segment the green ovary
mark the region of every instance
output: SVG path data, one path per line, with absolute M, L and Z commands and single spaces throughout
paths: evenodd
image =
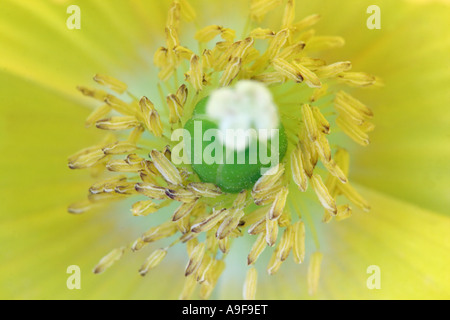
M 211 137 L 211 141 L 205 138 L 205 132 L 210 129 L 219 129 L 218 123 L 210 118 L 206 115 L 206 106 L 208 98 L 205 98 L 197 104 L 191 119 L 187 121 L 184 128 L 191 134 L 185 138 L 186 147 L 193 169 L 203 182 L 213 183 L 220 187 L 224 192 L 237 193 L 245 189 L 250 189 L 261 176 L 261 169 L 268 168 L 281 162 L 286 152 L 288 143 L 284 127 L 280 123 L 279 130 L 279 143 L 274 155 L 271 154 L 271 141 L 261 142 L 257 139 L 251 139 L 246 149 L 241 151 L 233 150 L 227 155 L 226 148 L 219 140 L 215 142 L 215 137 Z M 197 127 L 201 124 L 201 131 L 197 129 L 197 135 L 201 132 L 201 138 L 196 137 L 195 126 L 197 122 Z M 195 146 L 194 141 L 200 142 L 203 139 L 201 148 Z M 210 155 L 217 161 L 212 162 L 205 159 Z M 217 150 L 222 149 L 222 156 L 219 151 L 217 155 L 213 149 Z M 260 153 L 267 157 L 260 157 Z M 278 162 L 272 161 L 278 158 Z M 197 158 L 194 157 L 197 151 Z M 186 143 L 188 139 L 191 143 Z M 218 148 L 213 148 L 213 144 Z

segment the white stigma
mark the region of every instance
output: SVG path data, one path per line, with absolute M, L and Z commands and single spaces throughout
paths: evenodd
M 215 90 L 210 96 L 206 108 L 206 112 L 209 117 L 219 123 L 219 129 L 222 134 L 222 142 L 228 147 L 239 151 L 247 149 L 250 139 L 258 138 L 260 142 L 265 142 L 271 138 L 274 129 L 279 129 L 279 119 L 278 112 L 271 93 L 264 85 L 258 82 L 249 80 L 243 80 L 238 82 L 234 88 L 227 87 Z

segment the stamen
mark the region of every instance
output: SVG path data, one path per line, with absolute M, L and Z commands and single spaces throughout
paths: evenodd
M 363 146 L 367 146 L 370 142 L 368 135 L 366 132 L 362 131 L 362 129 L 356 125 L 352 123 L 345 118 L 341 116 L 339 116 L 336 120 L 336 124 L 343 130 L 346 135 L 359 144 Z
M 293 22 L 295 18 L 295 0 L 288 0 L 288 1 L 285 8 L 284 14 L 282 20 L 282 28 L 286 28 L 290 26 Z
M 134 115 L 135 111 L 131 109 L 129 105 L 120 99 L 112 95 L 108 94 L 107 94 L 104 99 L 104 103 L 105 102 L 116 111 L 124 115 Z
M 177 188 L 175 189 L 166 189 L 165 192 L 167 196 L 173 200 L 175 200 L 181 202 L 188 203 L 196 201 L 199 197 L 196 194 L 189 190 L 182 188 Z
M 180 45 L 178 35 L 178 33 L 175 27 L 173 26 L 169 26 L 165 28 L 166 38 L 166 44 L 168 49 L 173 49 L 178 46 Z M 173 51 L 169 51 L 169 56 L 172 52 Z
M 300 42 L 286 48 L 282 51 L 280 53 L 277 57 L 284 60 L 289 61 L 299 58 L 302 54 L 305 47 L 305 43 L 304 42 Z
M 243 209 L 241 208 L 245 207 L 245 202 L 247 198 L 247 190 L 242 190 L 237 196 L 234 202 L 233 203 L 232 207 L 234 208 L 238 208 Z
M 168 14 L 166 25 L 167 26 L 178 28 L 178 27 L 180 23 L 180 3 L 177 1 L 173 1 L 169 9 Z
M 69 168 L 74 169 L 80 169 L 87 168 L 91 167 L 95 165 L 102 159 L 106 156 L 102 149 L 98 148 L 99 149 L 95 148 L 95 149 L 86 150 L 86 153 L 73 157 L 69 160 Z
M 226 237 L 222 239 L 218 240 L 219 248 L 222 252 L 222 253 L 227 254 L 229 252 L 231 244 L 231 240 L 230 242 L 229 237 Z
M 284 173 L 285 169 L 283 164 L 279 164 L 278 166 L 275 166 L 268 170 L 255 184 L 252 190 L 252 195 L 254 199 L 260 195 L 264 195 L 271 194 L 278 191 L 273 187 L 280 179 Z
M 307 85 L 312 88 L 319 88 L 323 85 L 322 84 L 319 79 L 314 72 L 311 71 L 299 63 L 294 61 L 293 64 L 298 71 L 298 72 L 302 77 Z
M 231 64 L 231 60 L 234 59 L 233 54 L 233 53 L 237 51 L 241 44 L 241 41 L 239 41 L 234 43 L 226 42 L 227 46 L 224 48 L 226 49 L 222 54 L 217 57 L 214 58 L 215 62 L 214 68 L 216 71 L 220 71 L 224 70 L 227 66 Z
M 345 174 L 342 170 L 336 163 L 334 160 L 330 159 L 327 163 L 327 161 L 322 161 L 322 162 L 326 168 L 331 174 L 337 178 L 343 183 L 347 183 L 347 178 Z M 330 190 L 330 194 L 332 194 L 331 192 Z
M 261 233 L 258 237 L 256 241 L 255 241 L 249 254 L 247 260 L 248 265 L 252 265 L 256 262 L 258 258 L 267 246 L 266 240 L 265 238 L 265 234 Z
M 181 232 L 183 235 L 188 233 L 190 230 L 191 226 L 190 221 L 190 217 L 189 215 L 185 215 L 185 216 L 175 222 L 176 225 L 179 232 Z
M 188 90 L 185 84 L 182 84 L 178 89 L 176 93 L 177 100 L 181 107 L 184 107 L 186 103 L 188 96 Z
M 161 153 L 156 150 L 152 150 L 150 155 L 156 168 L 161 174 L 164 179 L 169 183 L 173 185 L 181 185 L 182 181 L 181 175 L 176 167 Z
M 320 268 L 323 257 L 322 253 L 318 252 L 316 252 L 311 255 L 307 278 L 308 282 L 308 291 L 310 295 L 314 295 L 317 291 L 320 275 Z
M 250 10 L 251 14 L 251 18 L 256 21 L 261 21 L 267 13 L 268 13 L 273 10 L 277 7 L 282 4 L 282 0 L 252 0 Z
M 127 142 L 131 144 L 136 145 L 141 137 L 145 129 L 144 130 L 143 126 L 139 125 L 139 126 L 134 128 L 131 132 L 127 140 Z
M 152 184 L 143 182 L 139 183 L 138 182 L 135 186 L 136 191 L 150 198 L 157 200 L 162 200 L 167 199 L 166 193 L 166 189 L 162 187 L 156 186 Z
M 228 210 L 224 209 L 220 209 L 222 210 L 214 210 L 212 214 L 207 217 L 203 220 L 198 223 L 193 225 L 191 229 L 191 231 L 196 233 L 205 232 L 210 229 L 214 227 L 219 221 L 223 219 L 229 214 Z
M 178 58 L 186 60 L 188 60 L 188 62 L 194 53 L 189 49 L 181 46 L 178 46 L 173 49 L 175 54 L 176 54 Z
M 170 78 L 174 73 L 174 66 L 172 62 L 171 61 L 170 63 L 168 58 L 167 60 L 164 64 L 164 66 L 162 70 L 158 73 L 158 78 L 162 81 L 164 82 L 169 80 Z
M 208 255 L 204 255 L 204 256 L 200 265 L 196 273 L 197 282 L 201 284 L 202 283 L 206 281 L 206 282 L 210 282 L 212 280 L 209 278 L 211 274 L 211 269 L 212 269 L 215 263 L 214 259 L 212 258 Z
M 305 31 L 299 34 L 299 35 L 296 40 L 301 41 L 307 43 L 315 36 L 316 32 L 314 29 L 310 29 L 312 30 Z M 309 44 L 308 47 L 309 49 Z
M 183 18 L 186 22 L 190 22 L 195 20 L 196 18 L 196 13 L 194 9 L 189 3 L 187 0 L 179 0 L 181 14 Z
M 169 237 L 175 234 L 177 231 L 176 225 L 170 221 L 168 221 L 156 227 L 154 227 L 150 229 L 141 236 L 142 240 L 147 243 L 154 242 L 161 239 Z
M 93 126 L 91 125 L 103 118 L 109 113 L 110 113 L 112 109 L 109 105 L 105 104 L 95 109 L 88 117 L 85 122 L 85 126 L 88 127 Z
M 185 276 L 188 276 L 192 274 L 197 270 L 201 263 L 205 252 L 205 244 L 203 243 L 199 243 L 194 249 L 191 254 L 190 257 L 189 261 L 186 267 L 185 274 Z
M 250 32 L 250 37 L 254 38 L 255 39 L 259 39 L 266 40 L 271 38 L 277 34 L 273 31 L 269 29 L 256 28 Z
M 105 192 L 112 192 L 114 188 L 112 190 L 108 191 L 108 186 L 114 185 L 118 183 L 123 182 L 127 179 L 125 175 L 118 175 L 120 176 L 115 176 L 106 180 L 98 182 L 94 184 L 88 189 L 91 194 L 95 194 Z
M 340 190 L 345 196 L 348 199 L 358 207 L 367 212 L 369 212 L 371 208 L 370 206 L 364 198 L 348 183 L 344 184 L 339 184 L 338 186 Z
M 189 256 L 191 255 L 194 249 L 198 244 L 198 239 L 194 238 L 192 239 L 187 241 L 186 244 L 186 249 Z
M 293 152 L 292 150 L 291 157 L 291 167 L 293 179 L 294 181 L 302 192 L 306 191 L 308 186 L 308 182 L 305 170 L 304 169 L 302 155 L 301 150 L 299 146 L 297 146 Z
M 287 207 L 286 206 L 282 214 L 279 218 L 278 221 L 278 225 L 281 227 L 285 227 L 285 228 L 289 227 L 292 223 L 292 219 L 291 214 Z
M 177 221 L 190 214 L 194 208 L 197 204 L 197 202 L 192 202 L 190 203 L 185 203 L 181 204 L 175 212 L 172 218 L 172 221 Z
M 204 69 L 204 71 L 208 69 L 213 68 L 215 63 L 213 54 L 211 50 L 207 49 L 205 49 L 202 54 L 202 65 Z
M 336 204 L 334 199 L 330 194 L 328 190 L 324 184 L 321 177 L 317 174 L 313 174 L 311 178 L 311 180 L 312 186 L 317 196 L 323 207 L 333 215 L 337 215 L 337 209 Z
M 128 141 L 118 141 L 114 143 L 104 147 L 102 150 L 105 154 L 106 155 L 114 155 L 125 154 L 133 152 L 138 148 L 135 144 L 127 142 Z
M 294 260 L 297 264 L 301 264 L 304 260 L 305 254 L 305 226 L 303 222 L 301 221 L 297 221 L 293 226 L 293 252 Z
M 195 36 L 194 37 L 197 41 L 202 42 L 208 42 L 215 38 L 217 36 L 222 33 L 222 27 L 217 25 L 210 25 L 196 32 Z
M 145 159 L 141 157 L 136 154 L 130 154 L 126 157 L 125 161 L 129 164 L 132 165 L 137 164 L 141 164 L 142 166 L 143 161 L 147 161 Z
M 323 66 L 327 64 L 326 63 L 324 60 L 315 58 L 306 57 L 302 57 L 299 59 L 297 59 L 298 62 L 306 68 L 314 72 L 318 70 Z
M 112 186 L 114 188 L 114 192 L 118 193 L 119 194 L 130 195 L 137 194 L 137 192 L 135 189 L 135 183 L 133 182 L 122 182 Z
M 105 202 L 118 200 L 122 200 L 126 197 L 122 194 L 114 193 L 113 191 L 109 193 L 90 194 L 88 195 L 88 199 L 92 202 Z
M 266 228 L 266 217 L 264 217 L 262 218 L 256 222 L 250 225 L 248 229 L 248 233 L 252 235 L 255 235 L 260 233 L 265 232 Z
M 203 74 L 201 62 L 198 56 L 197 55 L 193 55 L 190 61 L 190 63 L 189 80 L 197 92 L 202 90 L 203 86 Z
M 267 59 L 270 60 L 277 56 L 280 51 L 285 44 L 286 44 L 289 34 L 289 30 L 287 29 L 283 29 L 277 33 L 271 41 L 267 50 L 265 54 L 266 54 Z
M 145 200 L 147 201 L 140 201 L 133 204 L 132 208 L 132 212 L 134 216 L 146 216 L 159 210 L 160 208 L 157 204 L 150 200 Z
M 160 264 L 166 255 L 167 254 L 167 250 L 163 249 L 158 249 L 152 253 L 145 261 L 144 263 L 139 270 L 139 272 L 141 276 L 145 276 L 148 272 L 150 270 L 154 268 Z
M 171 123 L 175 123 L 179 122 L 183 114 L 183 110 L 182 106 L 180 102 L 175 94 L 170 95 L 166 97 L 166 102 L 169 109 L 170 116 L 169 117 L 169 122 Z
M 131 173 L 135 173 L 143 169 L 142 164 L 135 164 L 131 165 L 127 162 L 125 160 L 115 159 L 114 160 L 110 160 L 106 165 L 106 169 L 113 172 L 120 172 L 124 173 L 128 172 Z
M 246 39 L 242 41 L 236 50 L 233 54 L 234 57 L 237 57 L 242 59 L 243 61 L 247 56 L 254 43 L 254 39 L 251 37 L 247 37 Z
M 361 114 L 362 115 L 364 115 L 365 119 L 369 119 L 373 117 L 373 113 L 371 109 L 366 106 L 360 101 L 356 99 L 347 93 L 343 91 L 339 91 L 336 96 L 335 102 L 339 103 L 349 109 L 351 109 Z
M 276 220 L 271 220 L 267 218 L 266 219 L 266 239 L 265 237 L 268 246 L 274 246 L 276 242 L 278 235 L 278 221 Z
M 270 275 L 274 275 L 280 269 L 282 262 L 278 257 L 278 253 L 279 249 L 278 246 L 273 253 L 268 265 L 267 270 L 268 274 Z
M 350 206 L 348 205 L 341 205 L 337 207 L 338 211 L 338 212 L 336 216 L 336 221 L 340 221 L 349 218 L 352 214 L 352 210 Z
M 114 78 L 110 76 L 100 74 L 96 74 L 93 79 L 94 79 L 94 81 L 100 84 L 108 87 L 112 90 L 120 94 L 123 94 L 128 88 L 126 84 L 121 81 Z
M 237 76 L 239 72 L 241 67 L 242 59 L 238 57 L 235 57 L 227 66 L 225 69 L 223 74 L 220 80 L 220 86 L 228 86 Z
M 305 173 L 310 177 L 312 176 L 313 172 L 314 169 L 317 162 L 316 155 L 316 149 L 313 144 L 309 141 L 309 138 L 302 139 L 299 144 L 302 152 L 301 157 L 302 155 L 302 160 L 304 167 Z M 302 135 L 306 136 L 306 132 Z M 305 131 L 307 130 L 302 130 Z
M 190 299 L 194 291 L 197 284 L 196 278 L 195 275 L 191 275 L 185 278 L 185 280 L 184 285 L 179 297 L 180 300 L 185 300 Z
M 322 163 L 330 163 L 331 161 L 331 149 L 328 140 L 324 134 L 320 132 L 318 134 L 318 138 L 315 142 L 319 156 L 320 156 Z
M 289 255 L 290 252 L 293 246 L 293 239 L 294 241 L 293 234 L 293 228 L 294 227 L 290 226 L 285 229 L 279 244 L 278 259 L 281 261 L 285 261 Z
M 156 110 L 152 110 L 147 121 L 148 129 L 157 137 L 161 137 L 163 133 L 163 125 L 158 112 Z
M 285 82 L 288 78 L 282 74 L 278 72 L 270 72 L 268 73 L 264 73 L 257 75 L 253 76 L 252 79 L 266 84 L 267 85 L 277 84 L 281 84 Z
M 246 278 L 244 283 L 243 296 L 244 300 L 253 300 L 255 299 L 256 291 L 257 277 L 257 273 L 256 269 L 252 267 L 248 270 Z
M 161 47 L 157 49 L 154 55 L 153 61 L 154 65 L 158 67 L 158 68 L 162 68 L 166 66 L 167 65 L 168 55 L 168 49 L 164 47 Z
M 232 231 L 237 228 L 241 218 L 243 217 L 244 213 L 243 209 L 242 211 L 239 207 L 237 208 L 231 209 L 230 212 L 224 220 L 220 225 L 217 231 L 216 236 L 218 239 L 223 239 L 231 234 Z
M 298 83 L 302 83 L 304 79 L 297 68 L 292 64 L 283 59 L 277 58 L 272 61 L 272 64 L 275 69 L 276 70 L 281 74 L 289 79 L 290 79 Z
M 345 45 L 345 41 L 342 37 L 334 36 L 313 36 L 307 44 L 309 50 L 315 50 L 313 51 L 324 50 L 328 50 L 330 49 L 343 47 Z
M 311 102 L 315 102 L 326 95 L 327 93 L 328 88 L 327 84 L 322 84 L 322 87 L 318 88 L 315 89 L 310 99 Z M 316 119 L 317 121 L 317 116 Z
M 323 78 L 330 78 L 334 77 L 343 72 L 348 71 L 352 68 L 352 66 L 351 62 L 347 61 L 343 62 L 339 62 L 335 63 L 325 66 L 323 66 L 317 69 L 316 73 L 318 77 Z
M 71 204 L 68 208 L 68 212 L 72 214 L 81 214 L 86 212 L 92 209 L 93 205 L 94 204 L 90 201 L 88 200 L 84 200 Z
M 376 84 L 376 80 L 377 80 L 375 76 L 362 72 L 343 72 L 338 75 L 338 79 L 347 84 L 352 86 L 359 87 L 365 87 L 370 86 Z
M 300 21 L 294 24 L 292 28 L 294 30 L 297 32 L 312 26 L 317 23 L 320 19 L 321 18 L 320 15 L 316 14 L 312 14 L 312 15 L 306 17 Z
M 309 140 L 312 142 L 316 141 L 318 137 L 318 127 L 311 108 L 308 104 L 304 104 L 303 106 L 302 104 L 301 111 L 306 130 L 308 134 Z
M 330 132 L 330 124 L 317 107 L 312 107 L 313 114 L 316 121 L 322 133 L 327 134 L 331 133 Z
M 280 217 L 283 212 L 286 202 L 287 196 L 289 191 L 287 187 L 283 187 L 277 194 L 273 203 L 269 211 L 268 210 L 267 218 L 271 220 L 276 220 Z
M 125 251 L 125 247 L 120 247 L 122 248 L 118 248 L 114 249 L 104 257 L 103 257 L 100 261 L 94 268 L 93 272 L 96 274 L 102 273 L 103 272 L 110 267 L 117 261 L 122 257 Z
M 228 42 L 233 42 L 236 35 L 234 30 L 227 28 L 222 28 L 221 31 L 221 35 L 222 39 L 223 39 Z
M 122 117 L 113 117 L 105 119 L 98 120 L 96 123 L 96 127 L 100 129 L 107 130 L 125 130 L 130 129 L 136 127 L 140 125 L 139 121 L 133 116 L 126 116 Z
M 94 98 L 95 99 L 103 102 L 108 94 L 108 93 L 102 90 L 88 88 L 83 86 L 77 86 L 77 88 L 83 95 Z
M 193 191 L 198 195 L 204 197 L 210 198 L 214 198 L 219 196 L 223 194 L 220 188 L 213 184 L 209 183 L 194 182 L 187 185 L 188 189 Z
M 267 207 L 261 207 L 249 213 L 248 213 L 242 218 L 240 223 L 240 227 L 247 227 L 264 218 L 267 212 Z
M 215 260 L 210 272 L 209 278 L 210 280 L 201 284 L 200 293 L 200 298 L 203 299 L 208 299 L 213 291 L 220 276 L 224 270 L 225 268 L 225 263 L 221 260 Z

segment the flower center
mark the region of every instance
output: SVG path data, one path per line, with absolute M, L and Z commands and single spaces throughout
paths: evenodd
M 277 108 L 273 101 L 270 91 L 263 85 L 255 81 L 243 80 L 238 82 L 234 88 L 227 87 L 216 90 L 211 94 L 206 107 L 206 115 L 219 123 L 219 128 L 222 134 L 218 137 L 225 145 L 239 151 L 245 150 L 248 146 L 250 142 L 246 135 L 238 135 L 234 134 L 237 130 L 248 134 L 252 140 L 256 138 L 262 142 L 266 142 L 272 138 L 272 130 L 278 129 L 280 123 Z
M 194 110 L 193 117 L 187 121 L 185 128 L 189 134 L 188 141 L 185 141 L 193 169 L 203 182 L 213 183 L 226 192 L 235 193 L 251 188 L 254 184 L 268 168 L 279 164 L 287 149 L 287 139 L 284 129 L 279 120 L 277 108 L 274 103 L 270 91 L 263 85 L 254 81 L 245 80 L 237 83 L 236 88 L 223 88 L 213 91 L 210 96 L 200 101 Z
M 189 258 L 185 271 L 186 278 L 181 298 L 189 298 L 198 284 L 200 298 L 209 298 L 225 266 L 225 260 L 233 242 L 245 234 L 256 238 L 247 259 L 249 266 L 255 264 L 261 254 L 274 246 L 266 271 L 271 275 L 277 272 L 291 253 L 296 264 L 305 261 L 305 228 L 309 227 L 316 243 L 316 251 L 309 257 L 308 284 L 311 295 L 317 291 L 322 258 L 314 228 L 310 215 L 303 204 L 304 192 L 313 192 L 324 213 L 323 222 L 346 219 L 353 213 L 350 203 L 367 212 L 371 207 L 348 182 L 349 155 L 343 148 L 330 145 L 328 135 L 340 130 L 360 145 L 370 144 L 368 133 L 375 128 L 370 121 L 374 114 L 365 104 L 343 90 L 335 90 L 336 82 L 358 88 L 379 85 L 379 78 L 362 72 L 351 72 L 352 64 L 347 61 L 326 63 L 317 52 L 343 46 L 343 38 L 332 36 L 316 36 L 312 27 L 320 17 L 315 14 L 295 22 L 295 0 L 288 0 L 280 26 L 276 31 L 254 25 L 283 2 L 268 0 L 253 0 L 244 39 L 236 40 L 236 31 L 217 25 L 210 25 L 196 32 L 200 50 L 196 53 L 181 45 L 179 37 L 181 20 L 194 21 L 197 15 L 187 0 L 174 0 L 170 8 L 166 28 L 166 45 L 156 50 L 153 63 L 160 69 L 158 87 L 161 103 L 155 106 L 147 96 L 137 100 L 128 90 L 127 85 L 112 77 L 97 75 L 94 80 L 107 89 L 103 90 L 78 87 L 83 94 L 103 102 L 88 118 L 85 125 L 120 134 L 109 134 L 102 142 L 80 151 L 69 158 L 70 169 L 90 168 L 97 176 L 107 170 L 104 179 L 91 186 L 88 199 L 71 205 L 68 212 L 80 214 L 99 204 L 134 196 L 142 197 L 130 208 L 134 216 L 148 216 L 171 204 L 176 206 L 172 219 L 148 230 L 127 247 L 116 248 L 103 258 L 94 269 L 95 273 L 103 272 L 122 256 L 128 247 L 137 252 L 153 241 L 174 237 L 172 243 L 151 253 L 138 272 L 143 275 L 161 263 L 170 247 L 180 243 L 185 243 Z M 172 160 L 175 144 L 169 137 L 178 129 L 187 129 L 193 142 L 187 149 L 192 166 L 175 165 Z M 254 298 L 256 287 L 256 270 L 250 266 L 244 288 L 244 298 Z M 154 135 L 153 140 L 145 139 L 142 135 L 146 130 Z M 277 94 L 276 106 L 268 87 Z M 212 40 L 221 37 L 220 41 L 208 47 Z M 183 74 L 186 81 L 180 85 L 179 79 Z M 197 131 L 200 143 L 195 141 Z M 125 131 L 131 130 L 123 140 Z

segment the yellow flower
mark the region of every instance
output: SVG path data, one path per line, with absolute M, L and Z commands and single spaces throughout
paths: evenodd
M 165 3 L 140 1 L 124 2 L 80 1 L 82 29 L 69 31 L 61 18 L 69 4 L 64 1 L 37 2 L 32 8 L 27 1 L 8 1 L 0 14 L 2 108 L 0 125 L 3 175 L 0 236 L 3 244 L 0 284 L 2 298 L 177 298 L 182 291 L 185 298 L 195 282 L 194 276 L 203 281 L 200 297 L 225 298 L 245 298 L 448 298 L 450 280 L 446 270 L 450 242 L 448 210 L 449 200 L 448 117 L 444 109 L 450 100 L 447 88 L 449 36 L 445 27 L 450 15 L 448 4 L 380 1 L 382 30 L 366 29 L 368 2 L 353 3 L 324 1 L 303 3 L 291 1 L 252 1 L 248 23 L 244 24 L 250 4 L 240 1 L 224 6 L 212 1 L 189 1 L 196 14 L 185 0 Z M 196 183 L 187 189 L 186 171 L 173 167 L 163 136 L 176 126 L 184 109 L 186 121 L 202 91 L 231 84 L 239 78 L 284 83 L 271 89 L 288 133 L 294 131 L 285 159 L 286 169 L 280 185 L 262 177 L 249 195 L 222 195 L 214 186 Z M 264 213 L 267 236 L 247 235 L 234 239 L 230 249 L 226 239 L 217 244 L 212 236 L 186 242 L 187 250 L 173 238 L 153 243 L 133 254 L 124 249 L 131 240 L 134 250 L 179 230 L 188 239 L 193 226 L 202 232 L 206 226 L 222 230 L 217 234 L 230 236 L 255 210 L 250 205 L 243 216 L 238 209 L 249 198 L 263 204 L 269 197 Z M 76 87 L 83 93 L 106 101 L 87 121 L 102 129 L 132 129 L 130 137 L 122 136 L 118 145 L 109 135 L 101 146 L 69 158 L 70 167 L 94 167 L 90 172 L 69 172 L 65 164 L 67 155 L 103 140 L 97 129 L 80 130 L 92 106 L 100 106 L 77 96 Z M 80 213 L 99 198 L 120 197 L 138 192 L 164 202 L 119 201 L 76 216 L 64 215 L 67 203 L 72 203 L 90 187 L 90 200 L 70 207 L 71 213 Z M 205 194 L 222 198 L 228 210 L 219 210 L 189 226 L 182 216 L 205 208 L 191 205 L 191 199 L 204 198 Z M 94 185 L 89 175 L 98 176 L 105 167 L 112 171 L 140 171 L 141 182 L 120 178 Z M 81 290 L 69 290 L 66 285 L 68 265 L 81 266 Z M 264 250 L 253 269 L 246 267 L 248 253 L 258 251 L 278 238 L 276 249 Z M 269 43 L 264 55 L 252 54 L 247 36 Z M 362 86 L 380 84 L 383 78 L 383 88 L 350 91 L 336 82 Z M 370 289 L 370 270 L 380 270 L 381 289 Z M 216 37 L 223 40 L 209 59 L 204 43 Z M 325 167 L 312 170 L 304 160 L 313 152 Z M 97 73 L 93 80 L 111 88 L 91 91 L 88 77 Z M 367 145 L 366 133 L 374 129 L 369 120 L 376 125 L 366 149 L 346 138 L 343 132 L 360 144 Z M 348 201 L 370 213 L 354 210 L 351 218 L 336 222 L 349 215 Z M 121 118 L 105 117 L 111 108 L 126 116 Z M 114 95 L 132 91 L 125 103 Z M 210 254 L 220 250 L 227 252 L 226 260 Z M 170 222 L 173 212 L 178 207 L 179 223 Z M 187 73 L 187 94 L 181 85 L 183 73 Z M 311 24 L 317 19 L 316 12 L 322 17 L 312 33 Z M 213 198 L 204 202 L 210 207 L 219 204 Z M 349 200 L 334 202 L 340 192 Z M 188 261 L 185 280 L 180 266 Z M 174 67 L 180 66 L 178 80 L 173 77 Z M 225 70 L 222 77 L 209 70 Z M 244 40 L 233 49 L 231 44 L 238 39 Z M 328 145 L 335 151 L 331 162 Z M 182 201 L 176 207 L 169 198 Z M 349 168 L 346 148 L 352 158 Z M 305 48 L 292 46 L 303 41 Z M 137 141 L 145 126 L 147 132 Z M 155 213 L 159 207 L 172 206 Z

